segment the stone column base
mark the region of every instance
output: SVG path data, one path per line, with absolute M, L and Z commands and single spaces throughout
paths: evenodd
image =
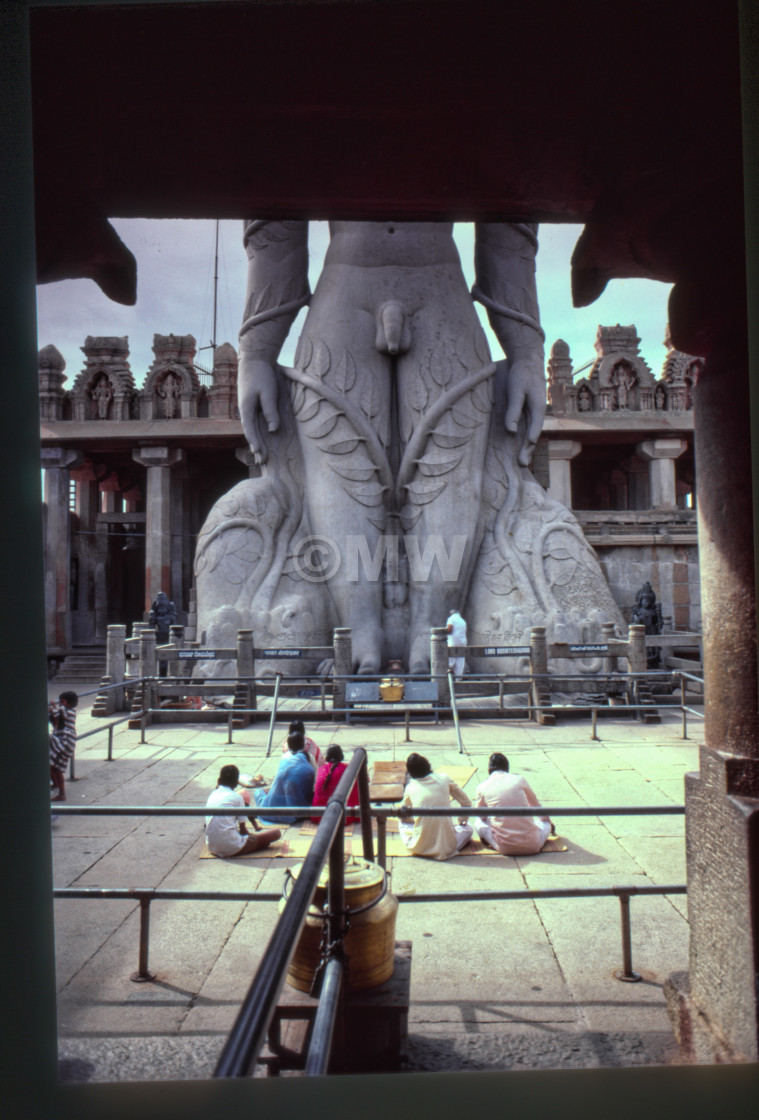
M 676 972 L 669 976 L 663 986 L 668 1016 L 683 1059 L 700 1064 L 734 1064 L 748 1061 L 745 1055 L 732 1049 L 725 1039 L 715 1030 L 705 1014 L 691 998 L 689 972 Z
M 757 1062 L 759 1054 L 759 799 L 745 794 L 757 788 L 757 759 L 731 755 L 702 746 L 700 752 L 700 772 L 685 775 L 687 884 L 690 933 L 689 973 L 672 976 L 666 986 L 669 1013 L 684 1054 L 697 1062 Z

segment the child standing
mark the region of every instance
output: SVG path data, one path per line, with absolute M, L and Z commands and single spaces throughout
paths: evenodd
M 52 726 L 49 743 L 50 765 L 50 775 L 54 788 L 58 791 L 51 801 L 65 801 L 65 769 L 74 752 L 76 741 L 76 707 L 78 703 L 78 694 L 72 691 L 67 691 L 60 694 L 58 702 L 49 704 L 49 720 Z

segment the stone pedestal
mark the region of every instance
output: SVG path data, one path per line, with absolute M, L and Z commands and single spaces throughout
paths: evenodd
M 582 444 L 577 441 L 569 440 L 551 440 L 548 444 L 549 478 L 548 496 L 569 508 L 572 506 L 571 477 L 571 460 L 577 456 L 582 449 Z

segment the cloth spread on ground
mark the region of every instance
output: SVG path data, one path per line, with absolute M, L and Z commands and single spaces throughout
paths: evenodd
M 295 828 L 287 830 L 281 839 L 265 849 L 232 858 L 239 862 L 254 859 L 293 858 L 298 859 L 306 858 L 316 832 L 317 825 L 306 824 L 296 833 Z M 386 854 L 388 858 L 404 858 L 412 855 L 400 839 L 397 819 L 388 819 L 386 833 Z M 363 857 L 362 838 L 360 824 L 347 827 L 345 834 L 345 854 Z M 457 859 L 463 856 L 488 856 L 494 859 L 505 858 L 474 836 L 458 855 Z M 548 839 L 539 854 L 567 852 L 569 849 L 564 838 L 554 836 Z M 207 859 L 216 858 L 203 843 L 198 858 Z M 377 832 L 375 823 L 373 832 L 375 859 L 377 851 Z

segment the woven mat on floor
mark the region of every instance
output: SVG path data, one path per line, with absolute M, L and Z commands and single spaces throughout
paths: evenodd
M 374 801 L 394 801 L 402 799 L 406 773 L 405 762 L 378 761 L 373 764 L 370 780 L 370 799 Z M 441 772 L 446 773 L 462 790 L 466 785 L 476 772 L 476 768 L 469 766 L 452 765 L 439 768 Z
M 296 832 L 294 826 L 287 830 L 281 839 L 267 848 L 243 856 L 227 857 L 212 856 L 204 842 L 198 856 L 202 859 L 228 859 L 241 860 L 281 858 L 306 858 L 318 826 L 309 823 Z M 410 853 L 401 841 L 397 820 L 387 820 L 386 843 L 386 857 L 400 858 L 410 857 Z M 363 847 L 360 824 L 346 827 L 345 836 L 345 854 L 363 857 Z M 466 856 L 493 856 L 499 854 L 475 836 L 465 847 L 460 854 Z M 545 843 L 539 854 L 569 851 L 568 846 L 562 837 L 552 836 Z M 377 850 L 377 831 L 375 825 L 373 832 L 375 854 Z

